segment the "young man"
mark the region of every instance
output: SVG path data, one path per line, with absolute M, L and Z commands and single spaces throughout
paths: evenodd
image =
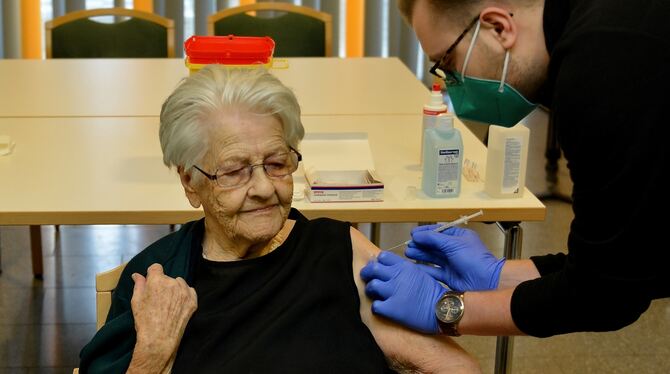
M 367 284 L 366 292 L 374 299 L 373 312 L 426 333 L 494 335 L 530 335 L 540 337 L 579 331 L 605 331 L 619 329 L 637 320 L 653 299 L 670 297 L 670 284 L 665 271 L 670 259 L 661 220 L 651 220 L 666 208 L 668 199 L 660 179 L 669 174 L 667 141 L 670 124 L 665 108 L 669 95 L 662 90 L 670 86 L 670 34 L 664 25 L 670 14 L 670 1 L 559 0 L 399 0 L 401 11 L 416 33 L 425 53 L 436 63 L 431 72 L 444 78 L 458 117 L 506 126 L 514 125 L 533 109 L 535 102 L 548 107 L 573 179 L 573 219 L 567 245 L 569 253 L 506 261 L 494 257 L 472 231 L 454 228 L 438 234 L 423 226 L 414 230 L 406 255 L 412 259 L 436 263 L 440 268 L 418 266 L 386 252 L 360 272 Z M 438 281 L 452 289 L 448 293 Z

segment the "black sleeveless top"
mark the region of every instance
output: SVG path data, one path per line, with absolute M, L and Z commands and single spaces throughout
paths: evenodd
M 187 325 L 173 368 L 174 373 L 389 373 L 383 353 L 360 318 L 358 293 L 352 275 L 352 248 L 348 223 L 327 219 L 307 220 L 298 214 L 299 218 L 285 242 L 272 252 L 262 257 L 234 262 L 214 262 L 199 258 L 195 268 L 193 283 L 198 296 L 198 308 Z M 201 251 L 202 234 L 193 243 Z

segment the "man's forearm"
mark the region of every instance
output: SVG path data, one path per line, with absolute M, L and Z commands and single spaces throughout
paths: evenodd
M 459 324 L 458 329 L 461 334 L 470 335 L 502 336 L 509 335 L 524 335 L 513 322 L 511 314 L 510 305 L 511 297 L 514 290 L 512 287 L 500 290 L 479 292 L 466 292 L 464 297 L 465 305 L 465 311 L 463 318 Z
M 524 281 L 539 278 L 540 274 L 534 264 L 531 260 L 507 260 L 501 272 L 498 289 L 513 288 Z
M 522 282 L 540 277 L 540 275 L 532 261 L 528 260 L 511 260 L 506 262 L 502 270 L 497 290 L 480 292 L 465 292 L 465 313 L 458 329 L 461 334 L 498 336 L 511 335 L 524 335 L 514 323 L 511 314 L 511 297 L 515 287 Z

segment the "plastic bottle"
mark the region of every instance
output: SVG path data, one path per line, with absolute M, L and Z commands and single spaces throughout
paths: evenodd
M 447 107 L 444 103 L 441 87 L 439 83 L 434 83 L 431 91 L 429 103 L 425 104 L 423 107 L 423 115 L 421 137 L 421 163 L 423 163 L 423 154 L 424 134 L 426 129 L 435 127 L 437 116 L 447 112 Z
M 510 128 L 493 125 L 489 127 L 487 159 L 484 189 L 489 196 L 496 198 L 515 198 L 522 197 L 524 193 L 529 143 L 529 136 L 530 130 L 522 124 L 518 124 Z
M 422 189 L 426 195 L 437 198 L 446 197 L 456 197 L 460 194 L 463 157 L 463 144 L 460 132 L 453 126 L 454 118 L 450 113 L 437 115 L 437 122 L 434 128 L 425 129 L 424 141 Z

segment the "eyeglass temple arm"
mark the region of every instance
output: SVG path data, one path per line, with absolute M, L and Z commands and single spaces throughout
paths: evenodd
M 216 180 L 218 176 L 210 174 L 206 172 L 200 168 L 196 165 L 193 165 L 193 167 L 199 171 L 209 179 L 212 180 Z

